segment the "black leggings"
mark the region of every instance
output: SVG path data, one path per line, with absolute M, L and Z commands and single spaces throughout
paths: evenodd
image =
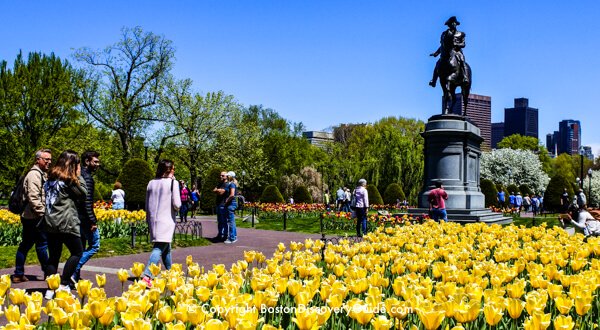
M 62 251 L 63 244 L 67 246 L 71 254 L 65 264 L 61 278 L 61 285 L 68 285 L 71 283 L 70 278 L 74 273 L 83 252 L 83 248 L 81 238 L 72 234 L 60 233 L 47 233 L 48 239 L 49 261 L 48 268 L 48 274 L 56 274 Z

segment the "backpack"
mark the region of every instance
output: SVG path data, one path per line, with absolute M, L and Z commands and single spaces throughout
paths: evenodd
M 21 177 L 16 185 L 13 189 L 9 199 L 8 207 L 9 211 L 15 214 L 20 215 L 23 213 L 28 202 L 25 194 L 24 183 L 25 178 L 29 172 L 34 171 L 31 168 L 26 174 Z M 44 182 L 42 174 L 42 186 Z

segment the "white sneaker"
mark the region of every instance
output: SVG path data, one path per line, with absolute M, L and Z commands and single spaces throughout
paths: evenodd
M 48 289 L 45 294 L 44 297 L 46 300 L 50 300 L 53 299 L 54 295 L 55 294 L 53 290 Z
M 223 243 L 228 244 L 232 244 L 238 241 L 236 240 L 238 239 L 233 240 L 229 240 L 229 239 L 227 240 Z

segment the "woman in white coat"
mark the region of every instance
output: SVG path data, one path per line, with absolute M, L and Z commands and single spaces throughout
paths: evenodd
M 166 269 L 171 269 L 171 245 L 176 223 L 176 216 L 181 206 L 181 200 L 179 190 L 179 184 L 174 175 L 175 166 L 172 161 L 164 159 L 159 162 L 155 178 L 149 182 L 147 187 L 146 202 L 146 219 L 149 226 L 150 236 L 153 243 L 153 249 L 144 273 L 143 281 L 150 287 L 152 286 L 151 282 L 152 274 L 149 269 L 151 264 L 157 264 L 161 258 Z

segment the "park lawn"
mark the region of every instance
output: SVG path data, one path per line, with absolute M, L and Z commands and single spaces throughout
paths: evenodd
M 522 225 L 526 227 L 538 226 L 542 224 L 542 223 L 546 223 L 547 227 L 560 226 L 562 225 L 558 220 L 558 214 L 554 213 L 554 214 L 539 215 L 533 218 L 527 217 L 513 216 L 513 225 L 518 226 Z
M 291 217 L 287 219 L 286 231 L 307 233 L 312 234 L 321 234 L 320 220 L 319 216 L 310 217 L 306 217 Z M 259 217 L 259 223 L 255 223 L 254 229 L 283 231 L 283 217 L 271 218 Z M 323 232 L 327 235 L 336 235 L 340 236 L 351 235 L 355 235 L 355 231 L 333 230 L 327 230 Z M 236 221 L 236 226 L 243 228 L 252 228 L 251 217 L 245 217 L 248 221 L 243 221 L 240 217 Z
M 121 238 L 101 239 L 101 245 L 100 250 L 93 258 L 109 257 L 113 256 L 134 254 L 152 251 L 152 242 L 140 241 L 136 242 L 135 248 L 131 248 L 131 238 L 126 238 Z M 18 246 L 4 246 L 0 248 L 0 269 L 11 268 L 15 266 L 15 257 Z M 177 248 L 195 246 L 205 246 L 211 243 L 202 237 L 195 239 L 178 239 L 173 242 L 173 248 Z M 26 261 L 26 265 L 39 264 L 34 247 L 28 253 Z M 65 261 L 69 255 L 68 249 L 63 246 L 61 262 Z

